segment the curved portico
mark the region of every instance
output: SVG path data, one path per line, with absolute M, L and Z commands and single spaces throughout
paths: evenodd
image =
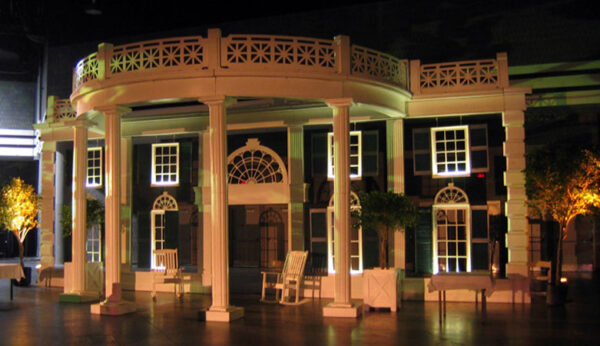
M 113 136 L 121 134 L 114 128 L 129 121 L 125 110 L 149 106 L 202 102 L 194 110 L 197 129 L 208 129 L 210 160 L 210 208 L 211 280 L 213 304 L 207 313 L 207 319 L 226 321 L 240 317 L 244 311 L 229 305 L 228 258 L 228 189 L 226 133 L 228 127 L 253 121 L 249 115 L 225 116 L 229 106 L 240 100 L 235 107 L 247 114 L 252 112 L 251 104 L 261 99 L 280 100 L 286 104 L 313 105 L 314 110 L 298 114 L 297 122 L 313 121 L 331 123 L 333 118 L 336 156 L 335 203 L 340 209 L 336 216 L 336 254 L 336 267 L 341 269 L 335 277 L 334 303 L 324 314 L 345 316 L 357 314 L 350 301 L 350 273 L 346 268 L 349 262 L 349 211 L 347 207 L 349 190 L 348 161 L 349 118 L 367 116 L 371 119 L 403 117 L 409 97 L 407 61 L 365 48 L 351 45 L 348 37 L 338 36 L 331 40 L 294 37 L 255 35 L 233 35 L 222 37 L 219 29 L 210 29 L 206 37 L 186 37 L 142 42 L 120 46 L 101 44 L 97 52 L 81 60 L 76 67 L 71 101 L 79 118 L 91 118 Z M 120 300 L 119 231 L 119 188 L 117 180 L 109 179 L 107 190 L 107 250 L 109 246 L 108 239 L 116 239 L 117 243 L 109 247 L 114 253 L 106 257 L 107 288 L 112 300 L 100 304 L 118 306 Z M 118 169 L 118 162 L 110 157 L 117 157 L 122 150 L 118 139 L 107 140 L 106 173 L 111 178 Z M 274 112 L 269 121 L 293 127 L 294 117 Z M 290 193 L 297 201 L 299 180 L 292 168 L 286 179 L 290 179 Z M 169 115 L 162 114 L 158 119 L 168 121 Z M 86 150 L 76 144 L 74 152 Z

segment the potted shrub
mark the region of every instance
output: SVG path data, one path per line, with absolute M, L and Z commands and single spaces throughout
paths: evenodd
M 397 290 L 396 286 L 397 278 L 396 270 L 388 268 L 388 243 L 393 232 L 406 227 L 416 225 L 419 216 L 417 207 L 403 194 L 396 193 L 392 191 L 383 192 L 379 191 L 373 191 L 366 193 L 360 193 L 360 199 L 361 207 L 359 211 L 353 212 L 353 216 L 356 220 L 356 227 L 362 227 L 364 231 L 373 230 L 378 234 L 379 264 L 379 269 L 364 270 L 364 303 L 372 307 L 389 307 L 392 311 L 396 311 L 397 301 Z
M 31 268 L 24 267 L 24 250 L 23 243 L 30 230 L 34 229 L 38 225 L 37 217 L 39 209 L 39 202 L 40 198 L 35 192 L 33 186 L 26 184 L 21 178 L 13 178 L 8 184 L 3 187 L 0 193 L 0 225 L 16 237 L 19 245 L 19 256 L 20 264 L 26 276 L 25 278 L 18 281 L 18 285 L 27 286 L 30 284 L 31 276 Z
M 529 156 L 526 172 L 526 184 L 529 208 L 543 218 L 558 222 L 559 228 L 554 237 L 556 251 L 553 256 L 550 277 L 550 284 L 547 289 L 547 305 L 562 305 L 566 302 L 567 287 L 566 280 L 562 279 L 563 242 L 566 238 L 569 224 L 578 215 L 583 215 L 596 212 L 600 205 L 600 154 L 585 150 L 579 152 L 565 148 L 546 147 Z

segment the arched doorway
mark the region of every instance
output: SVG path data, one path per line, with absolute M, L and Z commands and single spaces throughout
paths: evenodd
M 153 254 L 154 250 L 158 249 L 177 248 L 179 225 L 178 205 L 176 200 L 165 191 L 155 199 L 151 213 L 151 247 L 150 252 L 151 256 L 151 268 L 154 269 L 156 267 L 155 258 Z
M 260 266 L 264 268 L 269 267 L 277 267 L 282 265 L 286 254 L 286 242 L 285 226 L 280 212 L 270 207 L 265 211 L 261 213 L 259 222 L 261 239 L 260 242 L 260 249 L 261 257 Z

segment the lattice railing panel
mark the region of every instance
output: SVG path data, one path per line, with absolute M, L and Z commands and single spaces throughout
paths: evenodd
M 140 42 L 132 44 L 114 47 L 110 59 L 109 69 L 111 74 L 159 69 L 171 69 L 185 67 L 193 67 L 206 68 L 205 57 L 204 38 L 199 37 L 188 37 L 165 40 L 159 40 Z
M 59 121 L 65 119 L 76 119 L 76 110 L 74 110 L 69 99 L 58 99 L 54 101 L 54 121 Z
M 408 62 L 374 50 L 358 46 L 352 46 L 351 61 L 351 70 L 353 75 L 368 77 L 373 77 L 379 80 L 393 83 L 405 88 L 407 87 L 408 73 Z
M 89 81 L 93 80 L 98 79 L 100 71 L 99 61 L 97 59 L 97 53 L 93 53 L 79 61 L 75 67 L 73 85 L 74 89 L 76 89 L 83 84 Z
M 461 89 L 490 89 L 499 87 L 498 66 L 497 60 L 491 59 L 487 60 L 483 60 L 436 64 L 421 65 L 420 78 L 420 87 L 422 92 L 433 91 L 457 91 Z
M 225 67 L 238 67 L 256 65 L 274 68 L 294 68 L 305 71 L 315 70 L 335 72 L 336 62 L 335 50 L 332 41 L 293 37 L 258 35 L 249 36 L 243 35 L 232 35 L 222 39 L 221 65 Z

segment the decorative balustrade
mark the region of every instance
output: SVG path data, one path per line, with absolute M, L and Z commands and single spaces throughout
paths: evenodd
M 417 94 L 422 93 L 436 93 L 457 92 L 475 90 L 486 90 L 500 88 L 507 85 L 507 75 L 505 71 L 501 71 L 504 66 L 500 66 L 506 63 L 505 54 L 499 54 L 499 58 L 504 55 L 501 65 L 500 59 L 492 59 L 446 63 L 420 65 L 418 61 L 413 62 L 413 66 L 411 66 L 412 88 L 413 93 Z
M 254 67 L 258 65 L 278 69 L 282 68 L 302 71 L 307 70 L 311 71 L 320 70 L 334 72 L 337 64 L 333 41 L 308 38 L 281 36 L 253 35 L 231 35 L 222 39 L 221 48 L 221 66 L 226 67 Z
M 76 110 L 73 109 L 71 103 L 69 99 L 54 99 L 54 121 L 61 121 L 67 119 L 76 119 Z
M 114 47 L 109 61 L 109 73 L 114 75 L 129 72 L 140 72 L 150 70 L 170 70 L 179 68 L 198 67 L 202 69 L 206 69 L 204 50 L 204 39 L 201 37 L 184 37 L 173 39 L 148 41 Z
M 198 75 L 208 75 L 234 72 L 251 73 L 282 76 L 286 73 L 299 73 L 355 76 L 387 83 L 407 89 L 407 62 L 383 53 L 357 46 L 350 46 L 347 42 L 340 45 L 338 41 L 286 36 L 252 35 L 232 35 L 222 38 L 219 30 L 210 30 L 207 38 L 199 36 L 165 39 L 133 43 L 114 47 L 109 44 L 102 44 L 97 52 L 86 57 L 77 63 L 74 73 L 73 89 L 76 93 L 85 84 L 94 81 L 121 78 L 134 80 L 144 73 L 148 73 L 147 78 L 155 77 L 152 73 L 169 73 L 175 71 L 183 71 Z M 342 67 L 342 61 L 350 61 L 350 66 Z
M 371 77 L 383 81 L 393 83 L 403 88 L 408 88 L 407 78 L 408 74 L 407 68 L 408 61 L 399 59 L 387 54 L 363 47 L 357 46 L 352 46 L 351 58 L 352 74 L 364 77 Z

